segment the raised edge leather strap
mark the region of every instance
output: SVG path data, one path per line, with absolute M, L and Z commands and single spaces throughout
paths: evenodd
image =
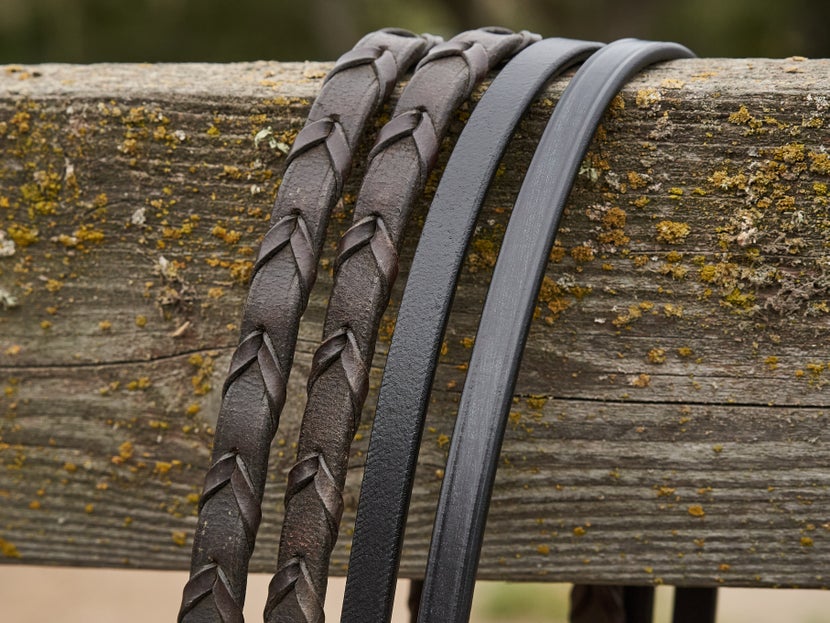
M 547 81 L 595 51 L 600 44 L 564 39 L 545 39 L 523 50 L 499 73 L 476 106 L 455 145 L 433 199 L 409 273 L 385 367 L 361 489 L 342 614 L 341 623 L 382 623 L 390 620 L 407 512 L 430 390 L 459 273 L 483 200 L 502 156 L 524 112 Z
M 336 539 L 343 506 L 342 498 L 351 442 L 357 427 L 368 386 L 368 375 L 379 325 L 396 275 L 400 242 L 413 203 L 423 189 L 446 130 L 456 110 L 490 69 L 534 39 L 529 33 L 514 33 L 499 28 L 468 31 L 432 49 L 419 65 L 399 99 L 392 119 L 382 128 L 369 157 L 369 164 L 355 205 L 354 224 L 341 238 L 322 342 L 314 357 L 308 381 L 308 399 L 298 442 L 297 462 L 289 473 L 277 571 L 270 584 L 265 616 L 267 623 L 317 623 L 323 620 L 322 612 L 330 554 Z
M 261 244 L 242 318 L 240 343 L 234 353 L 223 389 L 210 468 L 206 476 L 192 552 L 191 577 L 184 588 L 179 622 L 241 622 L 247 571 L 261 515 L 261 505 L 270 446 L 285 399 L 285 387 L 292 362 L 300 318 L 315 279 L 318 260 L 330 211 L 341 195 L 353 153 L 368 120 L 392 90 L 398 78 L 436 42 L 435 38 L 417 36 L 402 30 L 390 29 L 370 33 L 335 63 L 311 109 L 306 124 L 295 140 L 271 218 L 272 225 Z
M 501 442 L 534 305 L 561 214 L 576 173 L 604 111 L 615 94 L 634 73 L 653 62 L 691 56 L 692 52 L 677 44 L 649 42 L 627 39 L 605 46 L 582 65 L 556 105 L 528 169 L 508 225 L 484 306 L 462 394 L 441 490 L 428 561 L 419 618 L 419 623 L 462 623 L 468 621 L 483 534 Z

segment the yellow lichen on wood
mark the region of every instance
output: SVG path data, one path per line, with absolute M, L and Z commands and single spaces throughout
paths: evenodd
M 650 363 L 656 364 L 660 364 L 666 362 L 666 354 L 664 349 L 660 348 L 653 348 L 647 352 L 647 358 Z
M 640 388 L 644 388 L 648 386 L 651 380 L 651 376 L 645 373 L 641 373 L 635 377 L 630 380 L 630 385 Z
M 195 353 L 188 358 L 188 362 L 192 367 L 196 369 L 191 379 L 194 395 L 204 395 L 208 393 L 212 387 L 210 380 L 212 376 L 214 368 L 213 366 L 214 362 L 213 355 Z
M 706 514 L 702 506 L 698 504 L 690 505 L 687 509 L 688 514 L 694 517 L 702 517 Z
M 690 227 L 687 223 L 681 222 L 664 220 L 659 222 L 655 226 L 657 233 L 657 239 L 668 244 L 679 244 L 685 241 L 691 231 Z
M 16 546 L 12 543 L 1 537 L 0 538 L 0 552 L 4 557 L 9 558 L 13 558 L 18 559 L 22 558 L 20 553 Z
M 811 517 L 824 512 L 820 496 L 809 496 L 810 479 L 782 480 L 788 460 L 820 432 L 823 394 L 808 385 L 829 379 L 820 350 L 825 286 L 823 266 L 828 178 L 822 176 L 822 133 L 799 122 L 820 117 L 814 101 L 796 110 L 789 91 L 777 93 L 775 110 L 746 97 L 747 114 L 760 120 L 766 133 L 744 139 L 747 126 L 725 120 L 742 102 L 720 77 L 698 80 L 683 62 L 644 73 L 624 95 L 631 109 L 609 121 L 588 165 L 600 174 L 595 181 L 583 175 L 574 187 L 549 267 L 524 366 L 505 446 L 515 468 L 502 474 L 501 505 L 514 503 L 509 491 L 562 498 L 544 508 L 546 534 L 515 532 L 497 512 L 493 525 L 534 564 L 548 561 L 537 548 L 591 516 L 602 529 L 589 537 L 619 576 L 642 582 L 642 566 L 657 563 L 668 584 L 685 577 L 712 577 L 730 563 L 729 580 L 752 583 L 739 562 L 747 550 L 736 542 L 735 555 L 693 550 L 692 541 L 740 529 L 728 509 L 745 518 L 774 498 L 764 555 L 808 557 L 791 535 L 796 492 L 812 503 Z M 31 385 L 0 401 L 7 418 L 0 456 L 11 469 L 17 443 L 33 433 L 37 418 L 56 413 L 54 473 L 33 472 L 50 493 L 39 510 L 27 510 L 35 485 L 13 488 L 13 504 L 31 524 L 4 535 L 16 542 L 53 523 L 59 511 L 56 492 L 71 497 L 76 518 L 94 500 L 96 525 L 112 520 L 111 543 L 81 542 L 63 549 L 75 560 L 120 564 L 111 550 L 135 564 L 166 565 L 173 542 L 140 554 L 122 549 L 138 536 L 120 523 L 128 515 L 140 531 L 152 521 L 190 534 L 175 512 L 194 513 L 201 484 L 196 467 L 209 459 L 211 413 L 219 396 L 195 397 L 189 381 L 201 368 L 187 363 L 190 353 L 218 352 L 216 366 L 231 355 L 246 289 L 228 275 L 233 262 L 254 260 L 242 250 L 256 247 L 276 183 L 249 178 L 255 158 L 278 179 L 286 159 L 266 145 L 251 146 L 253 134 L 272 122 L 275 135 L 302 122 L 299 106 L 284 120 L 258 100 L 243 113 L 238 98 L 226 107 L 218 95 L 220 137 L 203 134 L 216 113 L 176 102 L 162 104 L 170 125 L 129 109 L 140 99 L 120 98 L 118 116 L 106 116 L 66 99 L 57 103 L 56 139 L 37 143 L 72 148 L 68 132 L 91 126 L 86 158 L 69 155 L 83 197 L 70 202 L 66 181 L 52 216 L 20 200 L 20 185 L 34 183 L 33 171 L 63 173 L 64 155 L 36 162 L 33 155 L 8 157 L 35 164 L 18 175 L 0 162 L 0 219 L 38 230 L 38 240 L 0 263 L 2 286 L 19 300 L 0 328 L 0 355 L 17 345 L 5 365 L 18 368 Z M 464 274 L 447 334 L 450 350 L 439 371 L 431 414 L 438 429 L 449 433 L 463 375 L 453 368 L 466 357 L 490 271 L 482 262 L 477 275 Z M 346 225 L 335 218 L 324 246 L 322 270 L 304 322 L 290 393 L 300 392 L 325 308 L 336 239 Z M 480 250 L 497 249 L 520 176 L 509 154 L 500 182 L 507 190 L 494 186 L 479 225 Z M 424 482 L 414 497 L 437 493 L 445 449 L 436 444 L 437 432 L 426 446 Z M 640 85 L 659 89 L 672 121 L 632 105 Z M 657 239 L 654 225 L 664 220 L 688 223 L 691 233 L 678 245 Z M 271 483 L 279 496 L 292 451 L 284 438 L 272 456 L 277 471 Z M 179 511 L 164 497 L 142 510 L 121 489 L 144 490 L 181 499 Z M 759 435 L 753 446 L 776 469 L 753 471 L 744 460 L 744 441 Z M 532 155 L 531 133 L 545 126 L 538 113 L 515 143 L 520 159 Z M 137 163 L 115 149 L 124 139 L 124 117 L 132 117 Z M 45 435 L 26 446 L 27 468 L 44 465 Z M 177 277 L 151 273 L 160 239 Z M 119 467 L 107 460 L 126 437 L 135 444 L 135 456 Z M 164 152 L 179 126 L 188 133 L 188 146 L 169 159 Z M 681 491 L 657 498 L 635 484 L 654 481 Z M 532 574 L 538 571 L 508 556 L 501 573 Z M 75 407 L 86 424 L 67 433 L 61 423 Z M 665 91 L 660 79 L 677 75 L 687 82 L 683 92 Z M 786 429 L 764 425 L 795 401 Z M 154 379 L 145 392 L 126 392 L 127 383 L 142 377 Z M 42 129 L 41 112 L 28 111 L 28 137 Z M 77 240 L 82 225 L 105 236 L 100 242 Z M 104 273 L 124 272 L 106 300 Z M 296 405 L 287 404 L 282 428 L 297 424 Z M 708 510 L 703 520 L 685 514 L 691 500 Z M 651 365 L 647 353 L 656 347 L 665 351 L 662 366 Z M 26 540 L 26 558 L 45 550 L 36 538 Z M 571 558 L 564 552 L 565 568 L 578 571 L 585 552 Z M 242 235 L 236 242 L 210 233 L 217 226 Z M 640 520 L 628 512 L 639 495 L 646 506 Z M 36 339 L 48 339 L 55 365 L 42 361 L 44 348 Z M 629 549 L 618 525 L 644 541 Z M 401 249 L 404 260 L 412 255 L 417 228 Z M 582 499 L 585 508 L 569 515 L 567 500 Z M 781 387 L 779 396 L 764 394 L 772 376 Z M 357 170 L 345 192 L 354 198 L 360 178 Z M 720 494 L 692 498 L 710 482 Z M 16 103 L 0 111 L 0 123 L 9 123 Z M 732 500 L 728 480 L 748 487 Z M 160 303 L 169 286 L 182 302 Z M 37 328 L 44 317 L 56 324 L 46 335 Z M 423 545 L 416 531 L 411 549 L 416 560 Z M 774 373 L 765 359 L 771 352 L 781 358 Z M 103 317 L 113 324 L 109 333 L 95 329 Z M 190 469 L 172 469 L 173 457 L 184 459 Z M 77 473 L 59 469 L 65 460 L 77 463 Z M 103 468 L 89 448 L 104 448 Z M 791 307 L 771 305 L 784 296 L 794 299 Z M 61 404 L 51 407 L 49 395 L 61 392 Z M 593 565 L 603 582 L 613 572 Z M 693 480 L 681 476 L 689 464 L 696 470 Z M 110 436 L 109 445 L 90 436 L 95 432 Z M 689 412 L 678 412 L 683 400 L 694 401 Z M 559 313 L 555 332 L 543 325 Z M 785 564 L 802 581 L 807 571 Z M 336 565 L 344 561 L 342 543 L 335 552 Z M 252 89 L 263 73 L 252 68 Z M 381 372 L 373 366 L 373 393 Z M 17 149 L 2 138 L 4 153 Z M 95 347 L 84 347 L 75 329 Z M 647 561 L 636 550 L 655 552 Z M 382 365 L 384 347 L 372 365 Z
M 548 397 L 544 395 L 530 395 L 526 400 L 529 409 L 539 410 L 543 408 L 548 401 Z

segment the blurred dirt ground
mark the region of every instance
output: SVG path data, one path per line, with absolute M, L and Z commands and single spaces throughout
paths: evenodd
M 162 623 L 175 621 L 181 598 L 181 591 L 187 578 L 185 572 L 135 571 L 130 570 L 36 567 L 16 565 L 0 566 L 0 623 L 42 623 L 58 621 L 62 623 Z M 244 612 L 247 621 L 261 621 L 270 576 L 265 573 L 250 576 Z M 343 578 L 333 578 L 330 584 L 326 607 L 326 620 L 332 622 L 339 620 L 344 584 Z M 396 599 L 394 623 L 408 623 L 407 605 L 408 586 L 400 586 Z
M 187 576 L 182 572 L 132 571 L 109 569 L 48 568 L 16 565 L 0 566 L 0 620 L 4 623 L 45 623 L 59 620 L 63 623 L 137 623 L 175 621 L 182 588 Z M 830 591 L 738 589 L 721 589 L 717 623 L 830 623 Z M 481 582 L 477 588 L 472 623 L 566 623 L 568 585 L 510 585 L 502 583 Z M 251 575 L 245 609 L 246 620 L 260 621 L 270 575 Z M 345 584 L 343 578 L 334 578 L 330 585 L 326 610 L 326 621 L 337 623 Z M 656 623 L 669 623 L 673 592 L 665 586 L 657 590 Z M 408 582 L 404 580 L 398 588 L 393 623 L 408 623 L 407 609 Z

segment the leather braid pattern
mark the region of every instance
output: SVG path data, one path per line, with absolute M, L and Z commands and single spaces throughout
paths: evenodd
M 307 486 L 313 484 L 318 498 L 322 501 L 329 530 L 329 536 L 332 540 L 336 539 L 338 529 L 343 510 L 343 501 L 332 474 L 322 454 L 313 454 L 298 462 L 294 465 L 289 474 L 287 490 L 287 495 L 292 495 Z
M 308 569 L 303 559 L 298 557 L 293 557 L 286 562 L 283 567 L 283 572 L 274 578 L 269 587 L 269 594 L 266 606 L 266 612 L 272 609 L 278 604 L 287 599 L 295 599 L 295 608 L 301 612 L 303 621 L 324 621 L 324 605 L 313 589 L 313 583 Z
M 204 491 L 200 503 L 200 510 L 214 494 L 228 484 L 231 486 L 241 516 L 246 537 L 253 543 L 261 518 L 261 511 L 251 479 L 246 466 L 241 456 L 236 452 L 229 452 L 218 459 L 211 467 L 207 474 Z
M 241 337 L 224 384 L 212 458 L 201 499 L 191 564 L 191 577 L 185 587 L 178 621 L 184 623 L 241 621 L 248 564 L 258 528 L 270 446 L 286 399 L 286 385 L 293 358 L 299 322 L 312 288 L 330 211 L 340 196 L 351 165 L 352 154 L 368 120 L 392 90 L 397 79 L 437 41 L 431 37 L 418 37 L 399 30 L 372 32 L 339 59 L 326 78 L 304 128 L 299 133 L 288 156 L 283 181 L 271 215 L 272 226 L 264 236 L 252 274 L 250 290 L 243 313 Z
M 391 286 L 397 276 L 398 264 L 398 257 L 394 242 L 391 237 L 381 215 L 370 215 L 361 219 L 345 232 L 339 244 L 335 269 L 338 273 L 343 266 L 352 256 L 366 247 L 371 253 L 377 269 L 378 277 L 382 279 L 385 287 Z
M 180 616 L 184 616 L 194 608 L 199 601 L 208 596 L 212 596 L 219 616 L 222 623 L 243 623 L 243 611 L 234 596 L 228 578 L 219 565 L 215 563 L 211 563 L 194 572 L 185 588 L 183 602 Z
M 276 428 L 276 414 L 285 402 L 287 378 L 280 365 L 273 343 L 267 333 L 261 328 L 248 334 L 242 341 L 233 355 L 228 375 L 223 388 L 223 398 L 234 381 L 246 371 L 255 362 L 258 366 L 268 401 L 269 409 L 269 417 L 272 427 Z M 217 460 L 211 467 L 208 474 L 220 464 Z M 204 504 L 207 491 L 207 486 L 201 504 Z
M 302 480 L 290 478 L 277 571 L 272 581 L 264 617 L 267 623 L 322 623 L 323 615 L 312 607 L 324 601 L 329 560 L 337 535 L 337 524 L 332 531 L 333 509 L 341 508 L 350 444 L 360 420 L 379 323 L 397 273 L 399 245 L 411 208 L 424 186 L 436 158 L 442 138 L 454 112 L 490 68 L 531 41 L 530 34 L 480 30 L 464 33 L 448 43 L 438 45 L 423 59 L 400 98 L 393 119 L 382 128 L 372 151 L 355 210 L 355 221 L 340 240 L 323 341 L 314 358 L 308 384 L 308 400 L 301 428 L 298 451 L 299 465 L 316 463 L 329 469 L 332 479 L 322 491 L 317 475 L 303 478 L 304 487 L 294 487 Z M 309 574 L 296 571 L 301 562 Z M 335 505 L 332 492 L 340 502 Z
M 350 401 L 354 410 L 359 414 L 368 391 L 368 369 L 362 355 L 354 333 L 346 327 L 336 332 L 325 340 L 316 351 L 309 376 L 308 386 L 313 387 L 321 376 L 335 363 L 339 363 L 343 377 L 346 381 L 348 387 Z M 299 490 L 289 486 L 286 492 L 286 497 L 291 497 Z M 316 454 L 320 459 L 324 463 L 322 455 Z M 355 420 L 354 427 L 358 425 L 359 421 Z
M 388 349 L 363 476 L 350 553 L 349 568 L 340 623 L 388 623 L 391 619 L 398 571 L 412 487 L 432 383 L 453 298 L 466 249 L 474 231 L 478 213 L 513 133 L 530 103 L 548 81 L 598 48 L 599 44 L 558 38 L 541 41 L 518 53 L 495 78 L 477 104 L 453 148 L 423 226 L 396 319 L 394 335 Z M 417 617 L 421 582 L 409 592 L 413 622 Z
M 342 189 L 343 181 L 348 174 L 351 163 L 351 149 L 342 126 L 338 121 L 330 117 L 325 117 L 306 126 L 298 134 L 287 157 L 287 166 L 298 156 L 321 144 L 325 146 L 327 153 L 336 182 L 339 194 Z M 383 54 L 378 58 L 384 58 Z M 381 76 L 377 80 L 381 82 Z M 278 222 L 272 229 L 278 226 Z

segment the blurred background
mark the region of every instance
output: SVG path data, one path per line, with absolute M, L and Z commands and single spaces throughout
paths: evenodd
M 677 41 L 690 47 L 700 56 L 763 57 L 830 57 L 830 0 L 817 0 L 509 0 L 313 0 L 303 2 L 248 0 L 127 0 L 0 0 L 0 63 L 74 62 L 83 63 L 106 61 L 135 62 L 276 60 L 332 60 L 349 48 L 363 33 L 388 25 L 447 36 L 472 27 L 495 25 L 532 30 L 546 36 L 565 36 L 607 41 L 626 36 Z
M 137 623 L 174 621 L 187 575 L 183 572 L 136 571 L 93 569 L 69 569 L 0 565 L 0 620 L 10 623 L 43 623 L 59 620 L 63 623 Z M 476 589 L 470 623 L 567 623 L 569 584 L 527 584 L 491 582 L 479 582 Z M 717 623 L 829 623 L 828 591 L 773 589 L 721 589 L 718 600 Z M 270 575 L 256 574 L 250 577 L 244 615 L 248 622 L 261 621 Z M 339 622 L 344 586 L 343 578 L 334 578 L 330 583 L 326 603 L 326 622 Z M 660 586 L 656 591 L 654 623 L 671 623 L 674 592 L 670 587 Z M 407 604 L 408 581 L 403 580 L 397 591 L 392 623 L 410 623 Z
M 68 63 L 281 60 L 334 60 L 366 32 L 388 25 L 447 36 L 480 25 L 499 25 L 541 33 L 606 41 L 625 36 L 678 41 L 690 47 L 700 56 L 757 57 L 830 57 L 830 0 L 521 0 L 307 0 L 303 2 L 243 0 L 0 0 L 0 64 L 58 62 Z M 23 623 L 44 621 L 43 603 L 61 603 L 69 606 L 60 617 L 67 622 L 173 620 L 187 574 L 104 570 L 62 570 L 0 565 L 0 594 L 4 620 Z M 817 623 L 830 621 L 830 595 L 813 591 L 750 591 L 734 589 L 722 591 L 718 620 L 727 623 L 799 622 Z M 508 585 L 487 583 L 477 591 L 474 620 L 525 623 L 565 621 L 568 586 Z M 265 595 L 267 576 L 252 577 L 249 617 L 256 620 Z M 669 621 L 671 594 L 667 588 L 658 591 L 658 621 Z M 342 586 L 342 579 L 332 586 L 330 620 L 336 620 Z

